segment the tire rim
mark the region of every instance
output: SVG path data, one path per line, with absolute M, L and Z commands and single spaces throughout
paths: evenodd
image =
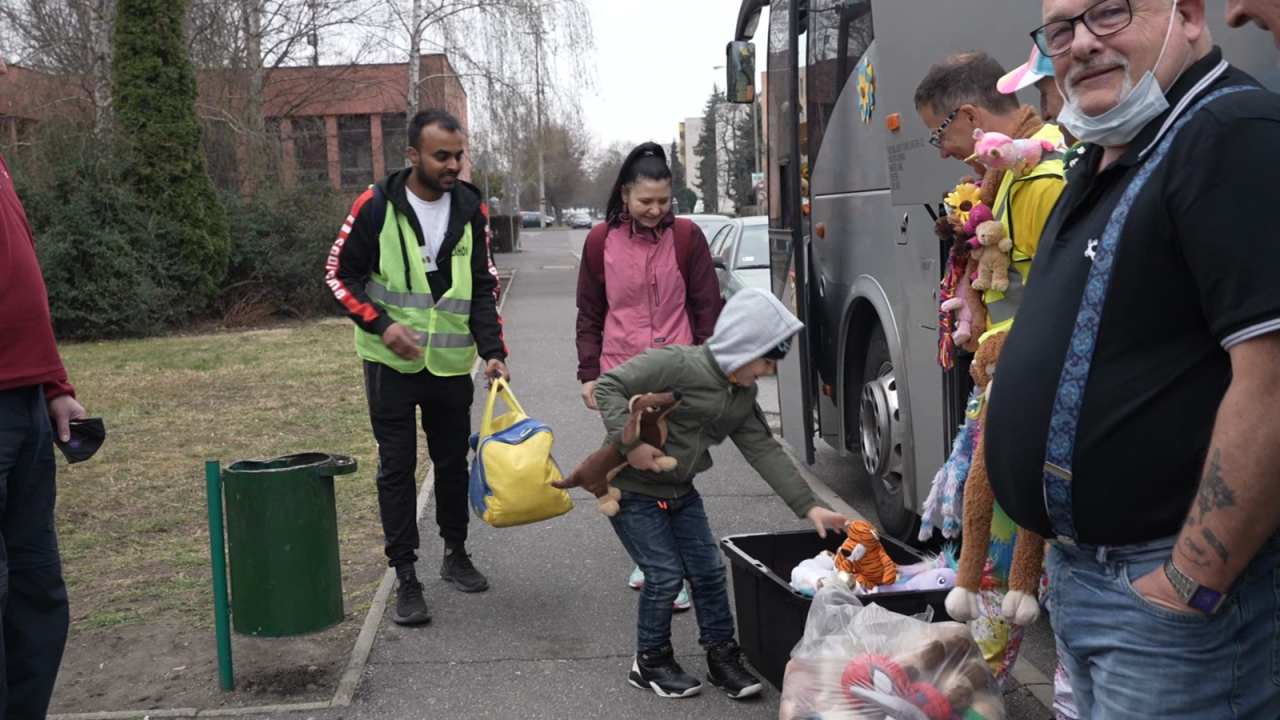
M 885 489 L 892 493 L 900 492 L 902 483 L 899 409 L 896 378 L 891 364 L 886 362 L 881 367 L 876 378 L 864 384 L 860 401 L 860 434 L 863 462 L 868 474 L 877 481 L 884 483 Z

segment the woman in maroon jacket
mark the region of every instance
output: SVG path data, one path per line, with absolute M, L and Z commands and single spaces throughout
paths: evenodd
M 662 148 L 653 142 L 637 146 L 624 162 L 608 202 L 606 220 L 588 233 L 580 268 L 577 292 L 577 345 L 583 401 L 589 409 L 597 409 L 594 393 L 597 377 L 648 349 L 676 345 L 702 344 L 711 336 L 722 305 L 719 285 L 706 238 L 694 222 L 671 215 L 672 175 Z M 675 609 L 684 610 L 691 607 L 686 587 L 677 599 Z M 636 567 L 628 583 L 637 590 L 643 585 L 643 573 Z

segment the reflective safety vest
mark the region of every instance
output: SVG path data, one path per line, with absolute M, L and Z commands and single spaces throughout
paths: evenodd
M 438 377 L 470 375 L 477 357 L 477 348 L 470 329 L 470 313 L 472 298 L 472 274 L 471 259 L 473 244 L 471 223 L 466 223 L 464 233 L 451 254 L 452 285 L 439 301 L 435 300 L 428 282 L 420 248 L 416 242 L 405 242 L 416 237 L 408 220 L 387 201 L 384 222 L 379 236 L 380 258 L 378 267 L 372 274 L 367 290 L 372 301 L 386 312 L 389 317 L 419 334 L 423 356 L 416 360 L 406 360 L 387 347 L 380 336 L 355 328 L 356 353 L 363 359 L 383 364 L 402 373 L 411 374 L 425 369 Z

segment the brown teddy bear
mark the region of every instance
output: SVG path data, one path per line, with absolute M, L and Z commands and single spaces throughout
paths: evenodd
M 939 623 L 907 646 L 915 645 L 915 650 L 895 657 L 912 682 L 931 681 L 947 700 L 955 715 L 962 715 L 977 699 L 989 694 L 994 681 L 989 668 L 966 625 L 955 623 Z
M 985 461 L 986 411 L 990 401 L 998 358 L 1008 333 L 1000 331 L 981 344 L 969 370 L 976 384 L 985 389 L 980 418 L 979 438 L 965 487 L 962 536 L 968 540 L 962 546 L 955 586 L 946 599 L 946 610 L 953 619 L 963 622 L 974 620 L 979 616 L 978 596 L 989 546 L 990 529 L 994 511 L 994 496 L 990 485 Z M 1002 608 L 1006 619 L 1018 625 L 1030 625 L 1039 617 L 1038 591 L 1045 543 L 1043 538 L 1028 529 L 1019 527 L 1009 579 L 1009 590 Z
M 559 489 L 581 487 L 592 493 L 597 499 L 601 512 L 610 517 L 618 512 L 621 493 L 609 484 L 628 463 L 626 457 L 611 443 L 607 443 L 576 467 L 568 477 L 552 485 Z M 680 406 L 681 392 L 676 391 L 638 395 L 630 399 L 631 417 L 622 430 L 623 443 L 632 443 L 639 439 L 657 449 L 662 450 L 667 436 L 666 416 Z M 663 471 L 672 471 L 677 465 L 677 460 L 664 455 L 654 460 Z
M 979 290 L 994 289 L 1003 292 L 1009 288 L 1008 271 L 1011 261 L 1010 251 L 1013 247 L 1013 241 L 1007 237 L 1003 223 L 997 220 L 989 220 L 978 225 L 976 235 L 980 247 L 972 249 L 971 255 L 979 260 L 979 276 L 972 284 L 973 288 Z

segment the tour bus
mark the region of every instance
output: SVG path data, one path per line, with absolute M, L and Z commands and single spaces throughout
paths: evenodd
M 969 170 L 955 160 L 944 160 L 928 141 L 930 133 L 915 113 L 912 95 L 931 65 L 952 53 L 981 48 L 1011 69 L 1027 61 L 1033 44 L 1029 32 L 1041 24 L 1041 2 L 1028 0 L 743 0 L 727 52 L 728 98 L 739 103 L 755 101 L 755 34 L 764 8 L 768 6 L 764 92 L 771 264 L 774 293 L 794 307 L 807 328 L 796 351 L 778 368 L 783 434 L 812 465 L 818 438 L 846 457 L 852 483 L 871 482 L 881 530 L 903 539 L 914 533 L 920 508 L 961 424 L 969 391 L 968 358 L 958 356 L 953 370 L 944 373 L 937 363 L 938 293 L 948 251 L 932 231 L 944 196 Z M 1272 37 L 1256 28 L 1226 29 L 1221 3 L 1208 3 L 1208 26 L 1227 59 L 1272 89 L 1280 86 Z M 1034 104 L 1039 100 L 1031 88 L 1019 100 Z

